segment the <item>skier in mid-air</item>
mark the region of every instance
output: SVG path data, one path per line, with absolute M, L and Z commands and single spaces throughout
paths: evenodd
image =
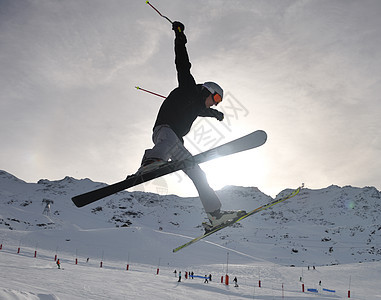
M 173 90 L 164 101 L 161 106 L 153 129 L 153 134 L 152 138 L 155 145 L 152 149 L 147 149 L 144 154 L 141 165 L 136 174 L 137 175 L 147 172 L 156 168 L 170 160 L 176 161 L 185 159 L 192 156 L 190 152 L 185 148 L 183 138 L 190 130 L 193 123 L 197 117 L 213 117 L 222 122 L 225 115 L 221 112 L 210 107 L 216 106 L 223 100 L 223 89 L 217 84 L 213 82 L 206 82 L 202 84 L 196 84 L 195 80 L 190 71 L 191 67 L 186 47 L 187 39 L 184 33 L 184 25 L 177 21 L 172 23 L 172 28 L 175 32 L 175 63 L 177 71 L 178 87 Z M 246 212 L 242 211 L 225 211 L 221 210 L 221 203 L 215 192 L 209 185 L 205 174 L 199 166 L 195 166 L 183 170 L 193 182 L 198 192 L 199 196 L 211 225 L 205 225 L 207 230 L 227 222 L 236 220 Z

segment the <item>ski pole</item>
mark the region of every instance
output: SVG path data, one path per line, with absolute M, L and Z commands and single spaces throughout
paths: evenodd
M 139 90 L 142 90 L 143 91 L 154 95 L 157 96 L 164 98 L 166 98 L 165 96 L 158 94 L 148 90 L 142 88 L 138 86 L 134 87 Z
M 167 17 L 163 15 L 158 11 L 160 10 L 158 10 L 148 1 L 146 1 L 147 4 L 156 11 L 159 15 L 167 20 L 172 24 L 174 23 Z
M 146 1 L 146 5 L 147 4 L 156 11 L 159 15 L 167 20 L 172 24 L 174 23 L 167 17 L 161 14 L 159 10 L 154 7 L 149 1 Z M 178 29 L 180 33 L 181 31 L 180 27 L 179 26 Z

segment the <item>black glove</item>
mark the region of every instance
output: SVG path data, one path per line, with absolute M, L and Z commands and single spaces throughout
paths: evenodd
M 174 21 L 172 24 L 172 30 L 174 30 L 176 34 L 181 33 L 183 33 L 185 29 L 185 27 L 182 23 L 178 21 Z
M 176 21 L 172 23 L 172 29 L 174 30 L 176 38 L 176 43 L 178 42 L 181 44 L 185 44 L 187 43 L 187 39 L 184 33 L 185 27 L 181 22 Z
M 224 117 L 224 114 L 221 112 L 217 111 L 216 116 L 215 116 L 218 121 L 223 121 Z

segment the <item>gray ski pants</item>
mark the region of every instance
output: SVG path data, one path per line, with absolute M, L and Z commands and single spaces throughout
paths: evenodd
M 185 148 L 183 144 L 171 128 L 167 125 L 159 125 L 154 128 L 152 139 L 155 145 L 152 149 L 146 149 L 143 159 L 152 158 L 159 158 L 167 161 L 170 159 L 175 161 L 184 159 L 192 156 L 190 152 Z M 183 170 L 193 182 L 198 192 L 201 201 L 206 212 L 213 212 L 221 208 L 221 202 L 213 189 L 209 185 L 205 174 L 199 166 L 195 165 L 194 167 Z

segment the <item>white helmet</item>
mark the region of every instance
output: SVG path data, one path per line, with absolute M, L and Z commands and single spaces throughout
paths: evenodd
M 205 82 L 202 86 L 206 88 L 212 95 L 215 102 L 218 103 L 222 101 L 223 95 L 223 90 L 217 83 L 213 82 Z

